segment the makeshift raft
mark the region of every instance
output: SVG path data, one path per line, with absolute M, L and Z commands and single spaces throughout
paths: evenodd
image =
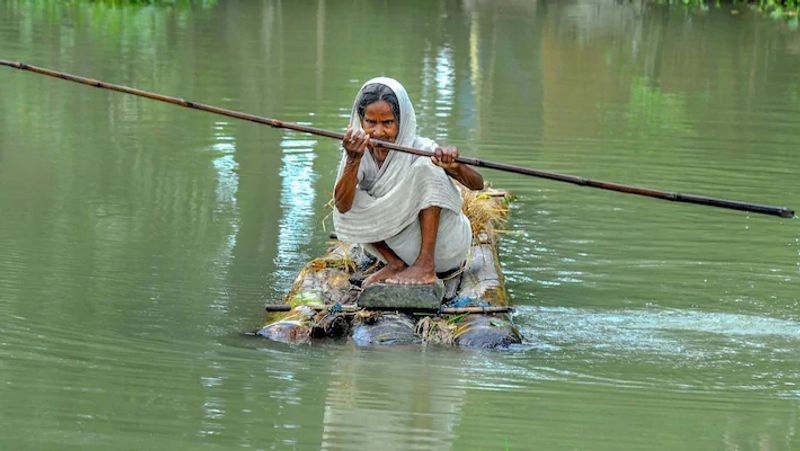
M 378 345 L 427 343 L 475 348 L 504 348 L 521 341 L 522 337 L 512 320 L 497 249 L 500 225 L 506 221 L 509 198 L 507 192 L 491 189 L 474 192 L 462 189 L 464 211 L 472 225 L 473 241 L 465 267 L 453 274 L 444 276 L 444 295 L 440 308 L 422 308 L 399 299 L 380 303 L 380 308 L 363 308 L 358 305 L 362 281 L 380 267 L 380 263 L 359 246 L 338 241 L 333 244 L 324 256 L 311 261 L 302 269 L 281 304 L 268 306 L 264 324 L 255 334 L 275 341 L 291 343 L 306 343 L 315 340 L 346 339 L 360 345 Z M 402 298 L 404 287 L 384 286 L 383 290 L 395 291 L 392 295 Z

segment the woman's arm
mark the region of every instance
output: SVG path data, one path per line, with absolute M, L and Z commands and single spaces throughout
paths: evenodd
M 344 136 L 342 144 L 347 154 L 344 170 L 341 176 L 335 185 L 334 192 L 334 201 L 336 209 L 341 213 L 345 213 L 351 209 L 358 183 L 358 179 L 357 175 L 361 159 L 369 141 L 369 137 L 363 130 L 353 131 L 349 126 Z
M 470 166 L 455 161 L 459 154 L 457 148 L 452 146 L 447 146 L 443 148 L 437 147 L 435 151 L 435 155 L 431 157 L 432 162 L 438 166 L 442 167 L 446 172 L 450 176 L 471 190 L 480 190 L 484 188 L 484 181 L 482 176 Z
M 337 182 L 334 189 L 334 198 L 335 206 L 340 213 L 345 213 L 351 209 L 358 181 L 357 178 L 358 169 L 360 164 L 360 158 L 353 158 L 348 155 L 342 175 Z

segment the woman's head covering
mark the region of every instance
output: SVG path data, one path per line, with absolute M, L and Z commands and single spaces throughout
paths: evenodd
M 400 118 L 398 118 L 399 128 L 395 143 L 399 145 L 413 147 L 417 140 L 416 129 L 416 117 L 414 109 L 406 90 L 397 80 L 387 77 L 376 77 L 364 83 L 357 94 L 351 111 L 350 126 L 353 130 L 362 130 L 361 119 L 358 112 L 358 107 L 366 87 L 373 84 L 383 84 L 393 91 L 398 101 Z M 373 185 L 377 178 L 382 177 L 389 166 L 408 166 L 418 157 L 414 155 L 394 151 L 390 151 L 380 168 L 369 152 L 362 157 L 361 166 L 359 172 L 359 178 L 364 188 L 374 195 L 373 190 Z M 344 165 L 340 165 L 340 175 Z M 346 153 L 342 161 L 344 164 Z
M 362 130 L 361 119 L 358 113 L 358 106 L 364 93 L 364 88 L 372 84 L 381 84 L 390 88 L 394 93 L 398 101 L 400 112 L 400 117 L 396 118 L 399 122 L 399 128 L 395 143 L 404 146 L 411 146 L 416 138 L 416 120 L 414 108 L 404 87 L 397 81 L 391 78 L 385 77 L 376 77 L 363 84 L 356 96 L 351 114 L 350 125 L 354 130 Z

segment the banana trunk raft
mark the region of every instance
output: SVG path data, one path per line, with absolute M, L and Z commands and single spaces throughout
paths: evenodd
M 475 348 L 504 348 L 522 341 L 522 337 L 512 321 L 502 272 L 499 264 L 497 248 L 500 227 L 506 220 L 509 197 L 507 192 L 491 189 L 474 192 L 463 189 L 463 209 L 472 226 L 473 241 L 464 269 L 443 277 L 445 291 L 440 309 L 416 308 L 399 299 L 382 303 L 380 308 L 363 308 L 358 305 L 362 281 L 379 268 L 380 263 L 359 246 L 339 241 L 335 242 L 324 256 L 311 261 L 301 270 L 281 304 L 268 305 L 264 325 L 255 333 L 270 340 L 291 343 L 305 343 L 317 340 L 350 340 L 359 345 L 423 344 L 427 343 Z M 403 288 L 397 288 L 402 298 Z

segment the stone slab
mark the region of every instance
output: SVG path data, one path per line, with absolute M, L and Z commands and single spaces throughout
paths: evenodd
M 386 308 L 411 309 L 415 308 L 424 309 L 439 309 L 444 293 L 444 283 L 438 279 L 434 284 L 424 285 L 403 285 L 379 283 L 372 284 L 362 291 L 357 302 L 361 308 Z

